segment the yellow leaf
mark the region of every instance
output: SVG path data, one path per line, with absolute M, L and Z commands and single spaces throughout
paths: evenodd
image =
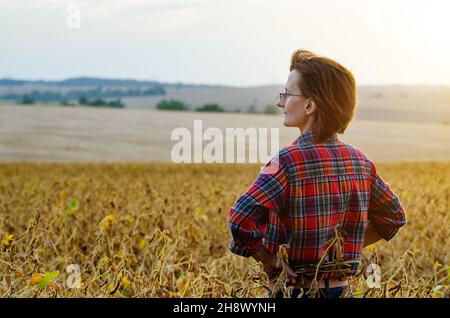
M 6 233 L 5 238 L 6 239 L 2 240 L 2 244 L 5 246 L 9 246 L 10 244 L 10 242 L 12 242 L 14 237 L 13 234 L 7 234 Z
M 124 287 L 124 288 L 128 288 L 130 286 L 131 282 L 127 277 L 123 277 L 122 279 L 122 283 Z
M 61 205 L 64 205 L 65 204 L 68 197 L 68 192 L 64 190 L 62 190 L 59 194 L 59 201 Z
M 202 214 L 202 209 L 200 207 L 196 207 L 195 209 L 195 213 L 198 217 L 199 216 Z
M 102 221 L 102 225 L 105 230 L 111 230 L 112 226 L 117 220 L 117 218 L 118 218 L 116 214 L 109 214 L 111 215 L 107 215 Z
M 38 284 L 42 282 L 43 278 L 44 277 L 40 274 L 34 273 L 31 280 L 30 285 L 32 285 L 33 286 Z
M 147 241 L 148 240 L 142 239 L 140 240 L 138 245 L 141 250 L 144 249 L 145 245 L 146 247 Z
M 124 259 L 128 256 L 122 251 L 119 252 L 114 256 L 120 259 Z
M 116 221 L 117 219 L 117 215 L 115 214 L 112 214 L 108 215 L 103 219 L 108 222 L 112 222 L 112 223 Z
M 435 291 L 432 295 L 432 297 L 436 298 L 440 298 L 443 297 L 444 293 L 440 291 Z
M 127 213 L 126 218 L 128 221 L 128 222 L 133 223 L 135 221 L 135 217 L 132 215 L 128 214 Z
M 108 263 L 109 263 L 110 258 L 108 256 L 104 256 L 100 261 L 98 265 L 100 267 L 98 268 L 103 268 L 109 265 Z

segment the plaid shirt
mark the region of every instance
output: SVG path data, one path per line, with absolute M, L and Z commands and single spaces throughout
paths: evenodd
M 345 260 L 360 260 L 366 229 L 370 226 L 386 240 L 390 240 L 406 222 L 405 212 L 399 199 L 393 192 L 390 187 L 378 174 L 375 164 L 358 148 L 343 142 L 335 135 L 322 144 L 314 143 L 314 132 L 308 131 L 299 136 L 290 146 L 282 148 L 274 158 L 267 164 L 253 183 L 231 208 L 228 222 L 232 236 L 230 251 L 241 256 L 248 257 L 258 252 L 262 244 L 273 253 L 277 252 L 280 244 L 288 244 L 289 264 L 317 264 L 327 249 L 327 241 L 335 237 L 335 227 L 339 226 L 343 235 L 343 254 Z M 353 264 L 351 269 L 355 272 L 359 264 Z

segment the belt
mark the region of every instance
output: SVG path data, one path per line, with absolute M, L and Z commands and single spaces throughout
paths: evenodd
M 343 287 L 349 285 L 349 281 L 347 280 L 341 281 L 343 280 L 329 279 L 326 279 L 318 281 L 317 280 L 318 288 L 328 288 Z M 297 281 L 297 284 L 293 287 L 298 288 L 310 288 L 313 282 L 312 280 L 305 280 L 302 285 L 300 281 Z
M 317 280 L 318 288 L 332 288 L 348 286 L 350 281 L 346 280 L 326 279 L 322 280 Z M 295 288 L 301 288 L 308 289 L 312 286 L 313 280 L 304 280 L 303 283 L 299 280 L 298 279 L 295 285 L 288 283 L 287 282 L 287 286 L 292 286 Z M 269 284 L 270 287 L 273 288 L 273 284 Z

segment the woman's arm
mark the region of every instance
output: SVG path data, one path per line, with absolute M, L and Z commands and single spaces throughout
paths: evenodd
M 281 160 L 272 159 L 265 167 L 254 182 L 240 198 L 236 202 L 231 209 L 228 222 L 232 237 L 232 241 L 229 248 L 232 253 L 246 257 L 253 255 L 260 251 L 263 239 L 266 235 L 269 215 L 269 210 L 278 213 L 284 208 L 289 196 L 289 173 L 287 167 L 282 164 Z
M 264 270 L 266 273 L 270 273 L 274 268 L 276 269 L 280 269 L 285 268 L 288 275 L 288 278 L 292 284 L 295 284 L 296 282 L 297 275 L 293 269 L 289 266 L 289 264 L 283 261 L 283 264 L 278 264 L 276 255 L 273 254 L 269 251 L 263 246 L 261 246 L 261 248 L 259 252 L 251 256 L 257 261 L 262 262 L 264 266 Z
M 366 229 L 366 234 L 364 239 L 364 243 L 363 247 L 365 247 L 374 243 L 382 239 L 382 238 L 374 229 L 369 226 L 367 230 Z
M 266 249 L 262 243 L 262 239 L 266 236 L 267 226 L 270 211 L 278 212 L 283 209 L 289 196 L 289 175 L 288 168 L 284 165 L 280 154 L 285 150 L 281 150 L 279 154 L 272 159 L 263 169 L 256 180 L 236 202 L 234 206 L 230 209 L 229 225 L 232 236 L 232 241 L 230 247 L 230 251 L 236 254 L 246 257 L 252 256 L 256 261 L 261 261 L 264 265 L 264 270 L 269 273 L 274 268 L 280 269 L 285 268 L 288 274 L 290 281 L 295 283 L 296 274 L 289 266 L 286 262 L 278 265 L 276 255 L 272 254 Z
M 404 208 L 397 195 L 392 190 L 389 184 L 384 181 L 380 176 L 374 163 L 372 161 L 371 166 L 371 179 L 370 200 L 368 212 L 369 229 L 371 229 L 367 236 L 367 242 L 371 241 L 376 242 L 377 235 L 388 241 L 394 237 L 402 226 L 406 225 L 406 217 Z

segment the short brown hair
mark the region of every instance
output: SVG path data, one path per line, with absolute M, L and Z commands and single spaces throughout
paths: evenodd
M 298 85 L 302 93 L 305 97 L 314 99 L 317 111 L 313 129 L 316 138 L 316 142 L 321 143 L 337 133 L 343 133 L 354 116 L 356 101 L 356 86 L 354 77 L 351 71 L 332 59 L 318 55 L 306 50 L 298 49 L 292 56 L 291 60 L 290 71 L 297 70 L 301 75 L 302 80 Z

